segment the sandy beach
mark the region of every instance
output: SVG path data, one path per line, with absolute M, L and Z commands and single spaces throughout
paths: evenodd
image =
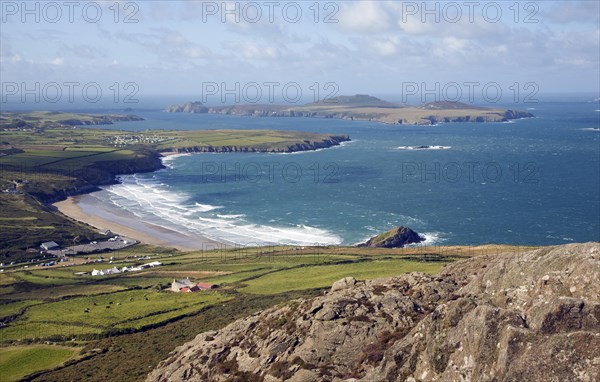
M 134 215 L 127 211 L 101 205 L 92 197 L 88 195 L 79 195 L 53 204 L 61 213 L 74 219 L 88 224 L 100 230 L 109 230 L 116 234 L 130 237 L 146 244 L 175 248 L 182 251 L 206 250 L 226 247 L 225 245 L 198 235 L 190 236 L 156 225 L 141 221 Z

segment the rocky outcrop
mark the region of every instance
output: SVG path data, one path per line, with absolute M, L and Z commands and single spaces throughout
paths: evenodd
M 376 236 L 370 239 L 365 243 L 357 245 L 360 247 L 368 247 L 391 248 L 401 248 L 408 244 L 419 243 L 426 240 L 410 228 L 401 226 L 400 227 L 396 227 L 386 232 Z
M 285 307 L 273 308 L 235 322 L 220 330 L 200 334 L 192 341 L 174 350 L 147 378 L 147 382 L 178 381 L 471 381 L 600 381 L 600 243 L 586 243 L 544 248 L 529 252 L 482 256 L 448 265 L 437 276 L 415 273 L 364 282 L 349 277 L 335 283 L 330 291 L 315 299 L 295 301 Z
M 505 121 L 516 119 L 529 118 L 531 118 L 536 117 L 533 114 L 528 112 L 516 110 L 507 110 L 504 114 Z

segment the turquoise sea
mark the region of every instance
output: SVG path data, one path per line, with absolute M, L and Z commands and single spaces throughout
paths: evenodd
M 132 212 L 146 221 L 189 234 L 200 234 L 229 244 L 250 245 L 285 243 L 302 245 L 325 244 L 355 244 L 394 226 L 405 225 L 425 235 L 430 244 L 505 243 L 539 245 L 600 240 L 600 131 L 600 105 L 596 102 L 543 102 L 521 106 L 535 114 L 536 118 L 494 124 L 451 123 L 434 126 L 398 126 L 369 122 L 306 118 L 259 118 L 201 114 L 166 113 L 159 110 L 133 110 L 146 121 L 118 123 L 111 127 L 139 131 L 147 129 L 276 129 L 348 134 L 353 141 L 336 148 L 293 154 L 193 154 L 171 157 L 165 160 L 166 169 L 154 173 L 123 176 L 120 183 L 93 194 L 95 198 Z M 444 146 L 434 150 L 409 150 L 408 146 Z

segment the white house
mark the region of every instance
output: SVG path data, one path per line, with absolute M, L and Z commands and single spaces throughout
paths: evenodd
M 59 247 L 59 246 L 56 242 L 52 241 L 48 242 L 45 242 L 40 245 L 41 248 L 45 250 L 51 250 L 58 249 Z
M 155 261 L 141 265 L 142 268 L 152 268 L 158 266 L 162 266 L 162 263 L 158 261 Z
M 195 283 L 188 279 L 182 279 L 180 280 L 173 280 L 171 287 L 171 291 L 175 292 L 179 292 L 184 288 L 190 288 L 195 286 Z
M 122 272 L 116 267 L 114 267 L 109 269 L 108 269 L 103 272 L 106 274 L 117 274 Z
M 92 274 L 91 272 L 92 276 L 100 276 L 105 275 L 104 271 L 100 270 L 93 269 Z

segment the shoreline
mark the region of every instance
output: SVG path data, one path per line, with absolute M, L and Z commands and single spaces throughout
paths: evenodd
M 99 230 L 109 230 L 114 233 L 132 238 L 144 244 L 173 248 L 185 252 L 210 249 L 221 249 L 227 247 L 227 245 L 199 235 L 190 236 L 167 228 L 139 220 L 136 216 L 127 211 L 121 211 L 98 202 L 88 194 L 70 196 L 66 199 L 52 204 L 59 212 L 70 218 L 94 227 Z M 90 214 L 89 209 L 97 210 L 98 214 Z

